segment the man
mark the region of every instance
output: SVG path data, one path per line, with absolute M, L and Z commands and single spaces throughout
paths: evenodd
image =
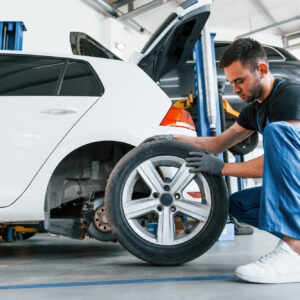
M 238 39 L 227 48 L 222 57 L 218 67 L 223 68 L 227 79 L 233 86 L 233 91 L 246 103 L 250 103 L 242 111 L 236 123 L 217 137 L 191 137 L 179 135 L 174 135 L 174 139 L 191 144 L 203 150 L 217 154 L 222 152 L 249 136 L 254 131 L 259 131 L 263 136 L 264 155 L 249 161 L 240 163 L 224 163 L 212 154 L 200 152 L 192 152 L 186 160 L 191 172 L 204 172 L 214 175 L 221 175 L 251 178 L 263 177 L 263 186 L 240 191 L 230 196 L 230 213 L 239 220 L 269 232 L 281 239 L 275 250 L 253 263 L 238 267 L 235 272 L 238 277 L 246 281 L 266 283 L 300 282 L 300 85 L 286 80 L 275 79 L 270 72 L 266 54 L 262 46 L 258 42 L 251 39 Z

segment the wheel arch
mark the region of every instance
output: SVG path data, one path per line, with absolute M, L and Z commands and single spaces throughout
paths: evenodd
M 107 180 L 113 168 L 120 159 L 129 151 L 134 148 L 134 146 L 123 142 L 115 141 L 97 141 L 95 142 L 89 143 L 76 148 L 64 155 L 55 166 L 48 182 L 44 202 L 44 210 L 46 217 L 49 216 L 51 209 L 59 207 L 63 204 L 71 202 L 77 198 L 85 199 L 91 191 L 96 192 L 100 192 L 92 189 L 99 189 L 104 192 Z

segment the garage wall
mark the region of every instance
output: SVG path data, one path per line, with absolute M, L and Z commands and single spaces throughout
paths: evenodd
M 128 60 L 133 52 L 141 50 L 150 37 L 149 35 L 145 33 L 141 34 L 120 22 L 112 18 L 108 18 L 102 22 L 101 27 L 101 34 L 98 39 L 105 47 L 109 49 L 118 56 L 124 60 Z M 124 47 L 122 50 L 118 49 L 117 43 Z
M 127 27 L 111 18 L 108 18 L 82 0 L 0 0 L 0 21 L 23 21 L 27 29 L 23 36 L 23 51 L 35 51 L 61 53 L 71 53 L 71 49 L 69 41 L 69 34 L 72 30 L 86 33 L 122 58 L 127 59 L 133 51 L 141 49 L 148 39 L 148 35 L 139 33 Z M 116 48 L 116 43 L 120 43 L 124 45 L 124 49 L 120 50 Z
M 27 29 L 23 36 L 23 51 L 42 51 L 62 53 L 71 53 L 71 49 L 69 41 L 69 35 L 70 31 L 81 31 L 87 33 L 93 37 L 101 36 L 101 22 L 105 17 L 98 12 L 81 1 L 73 0 L 0 0 L 0 21 L 23 21 Z

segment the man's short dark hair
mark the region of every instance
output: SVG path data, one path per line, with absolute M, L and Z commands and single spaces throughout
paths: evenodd
M 240 60 L 243 66 L 249 65 L 251 71 L 254 72 L 260 60 L 262 60 L 268 63 L 267 55 L 264 49 L 260 43 L 250 38 L 241 38 L 236 40 L 228 46 L 223 54 L 219 63 L 219 68 L 222 69 L 227 67 L 231 65 L 234 61 Z

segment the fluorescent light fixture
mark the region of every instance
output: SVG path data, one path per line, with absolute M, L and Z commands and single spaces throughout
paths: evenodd
M 115 47 L 119 50 L 123 50 L 126 46 L 126 45 L 120 42 L 115 42 Z

